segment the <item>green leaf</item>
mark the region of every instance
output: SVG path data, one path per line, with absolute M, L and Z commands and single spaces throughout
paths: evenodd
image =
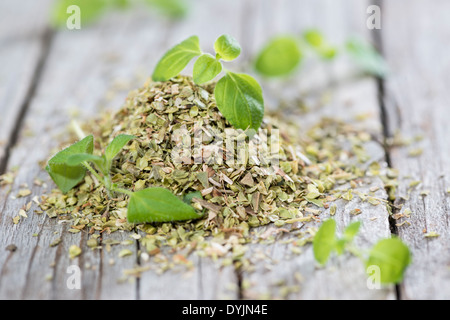
M 193 68 L 193 79 L 196 84 L 202 84 L 211 80 L 215 78 L 222 70 L 222 64 L 212 56 L 209 54 L 202 54 L 196 61 Z
M 52 179 L 62 192 L 66 193 L 84 179 L 86 168 L 81 165 L 76 165 L 72 166 L 67 163 L 68 158 L 75 154 L 86 153 L 92 154 L 93 150 L 93 136 L 89 135 L 83 139 L 62 150 L 52 157 L 48 162 L 46 169 Z
M 409 264 L 411 263 L 411 254 L 409 248 L 399 238 L 391 238 L 387 239 L 383 239 L 376 243 L 371 250 L 368 260 L 366 262 L 366 267 L 377 266 L 380 272 L 380 282 L 385 284 L 392 283 L 398 283 L 402 280 L 404 272 Z
M 349 242 L 352 241 L 359 231 L 361 224 L 361 222 L 360 221 L 356 221 L 348 225 L 344 231 L 343 237 Z
M 98 19 L 105 10 L 108 4 L 106 0 L 56 0 L 53 5 L 50 16 L 52 24 L 58 27 L 65 27 L 67 23 L 69 17 L 75 13 L 69 11 L 69 14 L 67 11 L 70 6 L 75 5 L 79 7 L 81 26 L 91 23 Z
M 336 241 L 336 250 L 338 254 L 342 254 L 344 251 L 345 247 L 348 243 L 352 242 L 354 238 L 357 234 L 359 231 L 361 223 L 359 220 L 348 225 L 344 231 L 343 236 L 342 238 Z
M 201 215 L 197 214 L 194 208 L 185 203 L 166 189 L 157 187 L 144 189 L 131 194 L 129 201 L 127 218 L 130 223 L 170 222 L 171 221 L 198 219 Z
M 303 37 L 308 44 L 315 48 L 319 48 L 324 45 L 325 42 L 322 33 L 315 29 L 311 29 L 304 32 Z
M 203 199 L 202 195 L 200 191 L 193 191 L 188 193 L 183 197 L 183 201 L 187 204 L 191 204 L 193 198 Z
M 130 7 L 131 5 L 130 1 L 128 0 L 114 0 L 110 1 L 112 6 L 113 6 L 119 9 L 126 9 Z
M 71 166 L 81 165 L 84 162 L 91 162 L 95 163 L 97 167 L 105 176 L 109 175 L 109 171 L 110 169 L 107 164 L 105 158 L 106 157 L 102 157 L 95 155 L 87 153 L 79 153 L 81 154 L 76 154 L 72 155 L 67 159 L 66 163 Z
M 75 154 L 68 157 L 66 163 L 71 166 L 75 166 L 80 164 L 83 162 L 87 161 L 88 162 L 101 163 L 105 160 L 102 157 L 95 155 L 87 153 L 81 153 L 79 154 Z
M 346 45 L 347 50 L 355 62 L 365 72 L 369 74 L 374 75 L 380 77 L 384 77 L 389 73 L 389 69 L 385 60 L 370 43 L 360 38 L 354 37 L 347 42 Z
M 119 134 L 112 140 L 106 148 L 105 151 L 105 157 L 107 161 L 107 162 L 111 162 L 114 158 L 130 140 L 137 138 L 135 137 L 137 136 L 124 134 Z
M 185 17 L 188 11 L 188 6 L 185 0 L 146 0 L 147 4 L 148 4 L 154 7 L 164 14 L 171 18 L 181 18 Z
M 285 76 L 293 72 L 299 64 L 302 58 L 302 55 L 299 47 L 298 42 L 295 38 L 288 36 L 281 36 L 273 39 L 266 45 L 258 55 L 256 59 L 255 67 L 258 72 L 265 76 L 272 77 Z
M 314 237 L 313 244 L 313 248 L 314 256 L 316 260 L 319 264 L 323 265 L 327 262 L 329 257 L 331 253 L 335 248 L 336 242 L 336 238 L 335 234 L 336 224 L 335 220 L 331 219 L 324 221 Z
M 229 122 L 236 128 L 245 130 L 249 127 L 257 131 L 262 123 L 264 112 L 264 102 L 261 87 L 255 79 L 248 75 L 229 72 L 220 79 L 216 85 L 214 93 L 217 105 L 220 111 Z
M 240 55 L 241 49 L 240 45 L 235 38 L 229 35 L 225 34 L 216 39 L 216 40 L 214 44 L 214 48 L 216 53 L 217 53 L 222 60 L 227 61 L 231 61 L 235 59 Z
M 199 44 L 199 40 L 197 36 L 192 36 L 178 44 L 165 53 L 163 57 L 158 62 L 153 73 L 152 78 L 155 81 L 166 81 L 178 75 L 187 65 L 193 58 L 202 54 Z
M 311 29 L 304 32 L 303 37 L 305 40 L 312 48 L 315 51 L 324 59 L 329 60 L 335 57 L 337 50 L 336 48 L 331 46 L 325 39 L 322 33 L 315 29 Z

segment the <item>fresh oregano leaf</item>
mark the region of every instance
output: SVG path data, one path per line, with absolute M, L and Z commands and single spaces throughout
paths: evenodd
M 81 164 L 75 165 L 68 165 L 67 160 L 73 155 L 83 153 L 93 154 L 93 136 L 89 135 L 83 139 L 62 150 L 52 157 L 48 162 L 46 169 L 52 179 L 58 187 L 63 193 L 67 192 L 83 180 L 87 169 Z
M 188 6 L 185 0 L 146 0 L 146 2 L 150 5 L 154 7 L 164 14 L 174 19 L 177 18 L 182 18 L 187 15 L 188 10 Z
M 193 58 L 202 54 L 199 44 L 199 40 L 197 36 L 192 36 L 187 39 L 176 45 L 164 54 L 157 64 L 153 73 L 152 78 L 155 81 L 166 81 L 175 76 L 179 74 L 187 65 Z
M 261 88 L 257 81 L 249 75 L 226 72 L 228 73 L 217 82 L 214 93 L 217 105 L 220 111 L 227 120 L 236 128 L 245 130 L 249 127 L 257 131 L 261 125 L 264 113 L 264 102 Z
M 397 238 L 390 238 L 386 239 L 382 239 L 373 246 L 370 252 L 368 260 L 366 262 L 366 268 L 373 266 L 379 267 L 380 277 L 380 282 L 385 284 L 392 283 L 398 283 L 402 280 L 404 272 L 409 264 L 411 263 L 411 254 L 407 245 Z
M 331 253 L 335 248 L 336 242 L 336 238 L 335 234 L 336 224 L 335 220 L 330 219 L 325 221 L 324 221 L 314 237 L 313 244 L 313 248 L 314 256 L 316 260 L 319 264 L 324 265 L 328 260 Z
M 357 221 L 353 222 L 346 227 L 343 234 L 344 239 L 348 241 L 348 242 L 352 241 L 359 231 L 361 224 L 361 222 L 360 221 Z
M 193 79 L 196 84 L 202 84 L 211 80 L 215 78 L 222 70 L 222 64 L 216 59 L 211 55 L 206 53 L 200 56 L 196 61 L 193 68 Z
M 166 189 L 158 187 L 153 187 L 137 191 L 132 193 L 129 200 L 127 218 L 130 223 L 140 223 L 163 222 L 196 219 L 200 217 L 200 215 L 196 213 L 195 209 L 181 200 Z
M 202 195 L 200 191 L 194 191 L 187 193 L 183 198 L 183 200 L 185 203 L 190 205 L 192 201 L 194 198 L 203 199 Z
M 111 5 L 117 8 L 122 9 L 126 9 L 130 7 L 131 5 L 130 1 L 128 0 L 113 0 L 112 2 L 111 0 Z
M 135 135 L 119 134 L 112 140 L 106 148 L 105 151 L 105 157 L 107 161 L 107 162 L 111 162 L 114 158 L 122 149 L 128 142 L 137 137 L 133 136 Z
M 96 155 L 85 153 L 81 153 L 79 154 L 75 154 L 71 156 L 68 158 L 66 163 L 71 166 L 80 165 L 84 162 L 91 162 L 95 163 L 96 167 L 101 171 L 104 176 L 109 176 L 109 172 L 110 168 L 107 163 L 104 156 L 101 157 Z
M 347 50 L 357 65 L 365 72 L 369 74 L 377 76 L 382 78 L 386 76 L 388 72 L 388 67 L 386 62 L 384 59 L 370 43 L 360 38 L 355 37 L 346 42 L 346 46 Z
M 225 61 L 231 61 L 235 59 L 239 56 L 241 51 L 241 47 L 235 38 L 229 35 L 225 34 L 217 38 L 214 44 L 214 49 L 219 58 Z
M 67 159 L 66 163 L 71 166 L 75 166 L 80 164 L 86 161 L 87 162 L 93 162 L 97 164 L 101 164 L 104 160 L 105 159 L 99 156 L 87 153 L 79 153 L 81 154 L 76 154 L 72 155 Z
M 338 239 L 336 242 L 336 250 L 339 255 L 343 253 L 346 246 L 348 244 L 353 241 L 354 237 L 356 236 L 359 231 L 361 223 L 360 221 L 355 221 L 347 226 L 344 231 L 342 238 Z
M 321 32 L 315 29 L 311 29 L 304 32 L 303 37 L 307 43 L 311 46 L 312 49 L 316 52 L 324 59 L 329 60 L 335 57 L 337 49 L 328 44 Z
M 256 58 L 255 69 L 261 74 L 268 77 L 272 77 L 285 76 L 293 72 L 299 64 L 302 58 L 302 56 L 297 39 L 290 36 L 282 36 L 272 39 L 261 51 Z

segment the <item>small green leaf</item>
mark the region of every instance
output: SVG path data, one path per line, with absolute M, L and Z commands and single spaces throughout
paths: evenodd
M 305 40 L 311 47 L 315 51 L 324 59 L 329 60 L 335 57 L 337 49 L 328 44 L 321 32 L 315 29 L 311 29 L 304 32 L 303 36 Z
M 316 260 L 319 264 L 323 265 L 327 262 L 329 257 L 331 253 L 335 248 L 336 244 L 336 234 L 335 236 L 336 222 L 332 218 L 328 220 L 324 221 L 314 237 L 313 244 L 313 248 L 314 256 Z
M 190 205 L 192 201 L 192 199 L 196 198 L 201 199 L 203 199 L 202 195 L 200 191 L 194 191 L 187 193 L 183 198 L 183 200 L 185 203 Z
M 390 238 L 381 240 L 375 244 L 371 250 L 368 260 L 366 262 L 366 267 L 377 266 L 380 272 L 380 282 L 385 284 L 392 283 L 398 283 L 402 280 L 404 272 L 409 264 L 411 263 L 411 254 L 409 249 L 399 238 Z
M 290 36 L 282 36 L 273 39 L 265 46 L 259 54 L 256 59 L 255 67 L 258 72 L 265 76 L 272 77 L 285 76 L 293 72 L 300 63 L 302 56 L 297 40 Z
M 385 60 L 376 50 L 370 43 L 360 38 L 355 37 L 349 40 L 346 44 L 347 50 L 356 63 L 360 66 L 364 72 L 373 75 L 380 77 L 384 77 L 388 74 L 389 69 Z
M 322 33 L 315 29 L 311 29 L 304 32 L 303 36 L 306 42 L 310 45 L 315 48 L 319 48 L 324 45 L 324 38 L 322 34 Z
M 153 187 L 134 192 L 130 197 L 129 201 L 127 218 L 130 223 L 168 222 L 173 221 L 196 219 L 202 215 L 197 214 L 194 208 L 185 203 L 166 189 L 157 187 Z
M 257 131 L 261 125 L 264 114 L 264 102 L 261 87 L 255 79 L 248 75 L 229 72 L 220 79 L 216 85 L 214 93 L 217 105 L 220 111 L 229 122 L 236 128 L 245 130 L 249 127 Z
M 185 0 L 146 0 L 146 2 L 150 5 L 154 7 L 164 14 L 171 18 L 181 18 L 185 17 L 188 11 L 188 6 Z
M 67 162 L 68 158 L 73 155 L 83 153 L 87 153 L 92 154 L 93 150 L 93 136 L 89 135 L 83 139 L 62 150 L 52 157 L 48 162 L 46 169 L 52 179 L 64 194 L 67 192 L 83 180 L 86 170 L 84 166 L 80 165 L 70 166 Z
M 211 80 L 215 78 L 222 70 L 222 64 L 212 56 L 209 54 L 202 54 L 196 61 L 193 68 L 193 79 L 196 84 L 202 84 Z
M 166 81 L 173 77 L 177 76 L 187 65 L 193 58 L 202 54 L 199 44 L 199 40 L 197 36 L 192 36 L 178 44 L 165 53 L 163 57 L 158 62 L 153 73 L 152 78 L 155 81 Z
M 343 237 L 349 242 L 352 241 L 359 231 L 361 224 L 361 222 L 360 221 L 356 221 L 348 225 L 344 231 Z
M 239 56 L 241 51 L 241 47 L 240 45 L 235 38 L 229 35 L 225 34 L 217 38 L 214 44 L 214 47 L 215 51 L 223 61 L 231 61 L 235 59 Z
M 102 157 L 95 155 L 87 153 L 81 153 L 79 154 L 75 154 L 68 157 L 66 163 L 70 166 L 75 166 L 80 164 L 85 161 L 89 162 L 93 162 L 97 164 L 101 164 L 104 160 Z
M 119 9 L 126 9 L 130 7 L 131 5 L 130 1 L 128 0 L 113 0 L 112 2 L 111 0 L 111 5 Z
M 105 151 L 105 157 L 108 162 L 111 162 L 114 158 L 130 140 L 137 138 L 135 137 L 137 136 L 124 134 L 119 134 L 112 140 L 106 148 Z
M 344 231 L 343 236 L 342 238 L 336 241 L 336 250 L 338 254 L 342 254 L 344 251 L 345 247 L 348 243 L 352 242 L 354 238 L 357 234 L 359 231 L 361 223 L 359 220 L 348 225 Z

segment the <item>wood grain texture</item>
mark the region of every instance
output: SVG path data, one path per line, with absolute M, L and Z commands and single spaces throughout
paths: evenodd
M 128 90 L 139 86 L 149 74 L 166 48 L 196 33 L 203 49 L 211 53 L 214 40 L 223 33 L 233 34 L 243 46 L 242 56 L 229 69 L 234 71 L 251 70 L 251 59 L 271 36 L 283 33 L 299 34 L 309 27 L 318 27 L 334 44 L 341 45 L 351 34 L 369 36 L 365 25 L 367 2 L 356 0 L 296 0 L 196 1 L 186 20 L 169 21 L 145 10 L 136 10 L 127 14 L 113 13 L 96 24 L 78 31 L 60 30 L 54 33 L 48 48 L 44 44 L 42 31 L 46 29 L 45 7 L 29 4 L 37 18 L 24 23 L 30 13 L 18 9 L 11 0 L 0 3 L 0 9 L 11 8 L 15 11 L 0 20 L 0 62 L 9 61 L 0 71 L 0 138 L 0 160 L 14 131 L 18 133 L 15 147 L 11 149 L 6 169 L 18 168 L 14 184 L 0 189 L 0 299 L 230 299 L 263 297 L 293 299 L 396 299 L 394 287 L 389 286 L 379 290 L 368 290 L 362 261 L 348 255 L 332 259 L 326 268 L 318 268 L 314 260 L 311 245 L 304 246 L 300 255 L 295 254 L 289 241 L 311 226 L 319 226 L 319 222 L 295 226 L 299 229 L 289 234 L 279 233 L 275 243 L 266 245 L 258 243 L 250 244 L 246 256 L 252 265 L 238 269 L 191 254 L 193 269 L 178 266 L 161 274 L 153 257 L 146 261 L 137 242 L 126 247 L 133 254 L 119 258 L 121 247 L 102 244 L 100 249 L 89 249 L 86 244 L 91 235 L 84 232 L 73 234 L 66 232 L 71 225 L 32 212 L 38 208 L 33 204 L 27 217 L 14 224 L 13 219 L 24 205 L 53 186 L 39 164 L 53 152 L 71 119 L 72 110 L 79 110 L 79 121 L 93 116 L 100 110 L 116 110 L 122 104 Z M 421 180 L 422 184 L 410 192 L 408 200 L 397 200 L 396 204 L 411 208 L 411 225 L 398 227 L 398 233 L 413 249 L 414 261 L 400 287 L 401 298 L 448 298 L 450 254 L 448 246 L 450 233 L 448 221 L 450 180 L 446 121 L 449 114 L 447 91 L 449 60 L 441 46 L 450 34 L 445 22 L 449 4 L 438 0 L 436 6 L 426 6 L 424 1 L 414 1 L 406 7 L 399 3 L 385 1 L 383 5 L 383 27 L 381 37 L 385 55 L 393 69 L 393 75 L 385 83 L 385 100 L 391 132 L 398 126 L 407 138 L 421 133 L 425 138 L 416 144 L 425 151 L 415 159 L 408 156 L 409 148 L 393 148 L 389 154 L 393 164 L 400 172 L 399 196 L 407 197 L 410 180 Z M 377 83 L 372 79 L 358 79 L 352 66 L 344 56 L 325 68 L 313 63 L 299 70 L 294 86 L 288 87 L 285 82 L 270 83 L 259 77 L 266 89 L 268 108 L 276 106 L 279 97 L 309 93 L 312 105 L 325 92 L 330 95 L 327 104 L 297 118 L 303 133 L 323 116 L 340 119 L 370 133 L 373 139 L 364 146 L 373 160 L 384 161 L 385 153 L 379 143 L 383 138 L 379 109 Z M 356 241 L 359 247 L 367 248 L 380 238 L 390 236 L 388 213 L 384 206 L 370 206 L 355 199 L 347 203 L 340 199 L 335 217 L 340 233 L 350 221 L 363 220 L 362 230 Z M 67 268 L 72 265 L 79 266 L 82 276 L 81 290 L 73 290 L 66 285 L 70 275 Z M 378 186 L 377 196 L 387 199 L 381 179 L 372 176 L 359 188 L 363 191 Z M 102 234 L 102 242 L 131 240 L 129 232 Z M 69 259 L 68 248 L 75 244 L 82 248 L 84 254 L 74 259 Z M 25 183 L 32 192 L 32 196 L 14 199 Z M 439 238 L 423 238 L 423 229 L 440 233 Z M 37 176 L 47 182 L 46 188 L 32 183 Z M 356 217 L 348 214 L 355 207 L 364 212 Z M 429 196 L 421 197 L 420 190 L 430 190 Z M 56 238 L 62 238 L 58 245 L 49 247 Z M 329 216 L 327 209 L 320 216 L 321 221 Z M 365 115 L 365 121 L 354 121 L 360 115 Z M 411 20 L 415 21 L 415 32 L 411 32 Z M 15 24 L 21 28 L 2 28 Z M 263 232 L 271 226 L 253 230 Z M 138 277 L 132 276 L 135 271 L 141 271 Z
M 250 244 L 246 257 L 251 261 L 251 266 L 242 268 L 243 297 L 248 299 L 263 298 L 300 299 L 396 299 L 395 286 L 388 286 L 378 290 L 368 289 L 364 263 L 357 258 L 347 255 L 331 260 L 325 268 L 320 268 L 314 260 L 311 243 L 299 248 L 289 243 L 296 239 L 310 227 L 320 227 L 320 221 L 293 226 L 295 231 L 277 234 L 275 243 L 269 245 L 259 244 Z M 354 127 L 369 133 L 373 139 L 364 145 L 371 159 L 360 166 L 365 167 L 374 160 L 384 164 L 385 153 L 380 143 L 383 137 L 379 111 L 377 83 L 372 78 L 360 79 L 353 64 L 342 51 L 337 59 L 327 65 L 310 58 L 305 60 L 302 66 L 290 80 L 264 83 L 269 89 L 270 98 L 269 102 L 275 105 L 280 97 L 302 97 L 311 110 L 295 117 L 295 121 L 300 127 L 299 135 L 304 135 L 310 127 L 316 124 L 324 117 L 343 121 Z M 255 46 L 260 47 L 265 35 L 274 36 L 287 33 L 301 35 L 306 29 L 314 27 L 320 30 L 330 42 L 342 49 L 343 44 L 352 36 L 369 37 L 365 22 L 367 4 L 363 1 L 279 1 L 275 4 L 268 1 L 261 7 L 262 15 L 257 26 L 265 32 L 254 30 L 255 35 L 261 37 L 255 41 Z M 337 209 L 335 217 L 339 234 L 351 221 L 362 220 L 361 232 L 355 242 L 360 248 L 367 249 L 380 239 L 391 236 L 387 209 L 383 206 L 372 206 L 355 198 L 349 202 L 342 200 L 336 201 Z M 383 182 L 377 177 L 365 181 L 366 185 L 360 187 L 360 191 L 364 192 L 373 187 L 379 187 L 378 196 L 382 199 L 387 200 Z M 255 241 L 262 234 L 274 227 L 268 226 L 255 230 Z M 265 22 L 268 17 L 293 17 L 289 19 L 272 19 L 277 23 L 269 27 Z M 330 217 L 329 210 L 323 210 L 318 219 L 323 220 Z M 348 213 L 355 208 L 361 209 L 363 213 L 355 217 Z M 355 121 L 359 116 L 364 116 L 365 121 Z M 299 249 L 303 252 L 298 255 L 292 253 Z M 347 142 L 342 141 L 342 149 Z
M 43 215 L 39 216 L 29 211 L 29 217 L 14 225 L 12 219 L 23 205 L 32 199 L 30 195 L 26 198 L 11 199 L 26 183 L 34 195 L 40 196 L 46 191 L 32 183 L 37 176 L 47 182 L 48 189 L 54 187 L 39 163 L 48 159 L 70 122 L 73 109 L 78 109 L 82 120 L 91 117 L 103 108 L 117 109 L 122 103 L 129 89 L 139 86 L 142 80 L 139 71 L 148 70 L 156 58 L 151 56 L 151 48 L 164 39 L 152 37 L 147 33 L 157 22 L 149 19 L 145 13 L 136 12 L 134 16 L 110 16 L 97 25 L 74 32 L 63 30 L 56 33 L 34 95 L 20 129 L 18 144 L 11 151 L 7 170 L 15 166 L 19 167 L 14 184 L 0 190 L 2 204 L 0 245 L 2 249 L 0 255 L 1 266 L 0 294 L 1 298 L 86 299 L 107 297 L 136 299 L 136 283 L 128 283 L 115 287 L 119 291 L 111 292 L 109 284 L 122 277 L 122 268 L 105 268 L 112 255 L 123 268 L 131 268 L 128 258 L 120 259 L 114 249 L 109 253 L 100 254 L 86 247 L 88 235 L 83 233 L 73 235 L 67 232 L 67 226 Z M 71 265 L 79 266 L 82 274 L 82 290 L 70 290 L 65 283 L 70 276 L 66 269 Z M 68 257 L 68 248 L 72 245 L 79 245 L 86 254 L 72 260 Z M 141 29 L 140 37 L 147 41 L 137 42 L 128 35 Z M 61 237 L 61 243 L 49 249 L 50 244 L 57 236 Z M 18 249 L 13 252 L 3 249 L 13 243 Z M 132 246 L 136 256 L 138 247 Z M 120 240 L 122 235 L 116 234 Z M 31 235 L 37 233 L 36 238 Z
M 370 289 L 367 284 L 367 276 L 364 263 L 357 258 L 348 254 L 341 257 L 334 257 L 323 269 L 316 263 L 313 256 L 312 247 L 310 243 L 298 248 L 288 243 L 304 237 L 302 232 L 307 234 L 307 228 L 320 227 L 320 221 L 330 218 L 329 209 L 322 209 L 317 221 L 309 222 L 295 226 L 291 233 L 278 233 L 276 242 L 269 245 L 259 244 L 251 245 L 247 256 L 255 265 L 248 272 L 244 269 L 242 277 L 248 287 L 244 291 L 244 298 L 319 299 L 396 299 L 395 286 L 387 286 L 377 290 Z M 297 119 L 302 128 L 299 134 L 305 134 L 309 127 L 323 117 L 331 117 L 344 121 L 352 126 L 359 126 L 375 137 L 381 135 L 377 102 L 377 88 L 374 80 L 368 79 L 340 86 L 332 91 L 329 103 Z M 337 231 L 340 235 L 346 226 L 355 221 L 362 221 L 361 229 L 355 241 L 356 246 L 366 251 L 379 240 L 390 237 L 389 214 L 385 205 L 374 206 L 366 202 L 362 202 L 358 197 L 354 197 L 350 202 L 340 199 L 335 202 L 337 209 L 333 218 L 337 223 Z M 377 177 L 366 177 L 355 190 L 366 194 L 371 188 L 377 188 L 376 197 L 388 201 L 382 180 Z M 370 158 L 367 162 L 361 164 L 355 163 L 363 168 L 373 161 L 383 164 L 385 155 L 382 147 L 377 141 L 372 140 L 363 145 Z M 355 116 L 360 113 L 368 115 L 363 122 L 355 122 Z M 257 229 L 259 235 L 264 234 L 271 226 Z M 362 213 L 356 216 L 349 214 L 354 209 L 360 209 Z M 297 255 L 293 251 L 301 249 L 301 254 Z M 344 190 L 347 186 L 343 185 L 336 188 Z M 341 147 L 346 149 L 344 140 Z
M 47 14 L 50 2 L 49 0 L 37 2 L 28 0 L 22 2 L 20 9 L 15 1 L 5 0 L 0 3 L 0 62 L 2 66 L 0 70 L 0 122 L 0 174 L 4 169 L 6 165 L 8 149 L 15 138 L 15 130 L 24 110 L 28 105 L 36 84 L 35 74 L 39 72 L 46 55 L 48 39 L 48 33 Z
M 450 299 L 450 226 L 449 222 L 450 208 L 450 196 L 447 191 L 450 185 L 450 144 L 448 140 L 450 133 L 448 122 L 450 115 L 449 101 L 450 96 L 446 87 L 449 82 L 450 61 L 445 44 L 450 35 L 450 28 L 447 17 L 450 7 L 449 1 L 434 1 L 432 6 L 423 1 L 410 1 L 406 7 L 397 1 L 383 1 L 382 6 L 384 24 L 381 31 L 382 48 L 392 71 L 385 84 L 385 101 L 389 128 L 392 136 L 397 130 L 404 138 L 413 141 L 409 146 L 393 147 L 390 152 L 392 166 L 399 170 L 399 183 L 396 204 L 403 207 L 399 210 L 400 214 L 408 207 L 412 212 L 410 218 L 401 218 L 397 223 L 407 220 L 411 224 L 404 224 L 398 227 L 398 235 L 411 247 L 413 254 L 413 261 L 401 286 L 401 297 L 405 299 Z M 436 238 L 425 238 L 425 234 L 433 231 L 441 235 Z M 412 188 L 408 185 L 413 181 L 422 181 L 417 187 Z M 411 156 L 410 151 L 419 149 L 423 151 L 416 156 Z M 423 196 L 420 192 L 429 190 L 429 194 Z
M 174 269 L 161 273 L 155 272 L 158 268 L 157 264 L 151 259 L 147 262 L 141 261 L 141 266 L 151 269 L 141 274 L 139 281 L 139 299 L 238 299 L 237 275 L 233 266 L 221 267 L 221 259 L 215 262 L 207 258 L 203 258 L 191 253 L 187 258 L 192 261 L 194 266 L 193 270 L 188 270 L 182 265 L 176 265 Z M 243 26 L 243 21 L 245 17 L 241 15 L 244 11 L 245 2 L 237 0 L 212 3 L 208 0 L 194 1 L 188 15 L 185 20 L 172 25 L 171 31 L 167 33 L 164 46 L 160 47 L 154 52 L 159 58 L 168 48 L 194 34 L 199 36 L 201 49 L 205 52 L 214 53 L 213 43 L 220 35 L 225 34 L 235 35 L 238 41 L 242 43 L 241 36 L 247 33 Z M 171 262 L 175 254 L 168 254 L 167 250 L 163 250 L 162 255 Z M 192 74 L 192 62 L 182 73 L 187 75 Z

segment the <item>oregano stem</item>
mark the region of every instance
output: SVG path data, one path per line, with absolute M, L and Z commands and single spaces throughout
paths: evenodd
M 73 129 L 77 136 L 80 140 L 87 136 L 86 135 L 81 128 L 76 120 L 72 120 L 71 123 Z
M 366 260 L 364 256 L 363 257 L 363 252 L 358 248 L 353 245 L 349 246 L 348 245 L 347 249 L 349 252 L 358 258 L 359 258 L 364 264 Z
M 89 164 L 87 161 L 82 162 L 82 164 L 96 177 L 99 182 L 105 185 L 104 180 Z
M 112 188 L 113 190 L 114 191 L 126 194 L 130 196 L 134 193 L 133 192 L 129 190 L 121 188 L 115 187 Z

